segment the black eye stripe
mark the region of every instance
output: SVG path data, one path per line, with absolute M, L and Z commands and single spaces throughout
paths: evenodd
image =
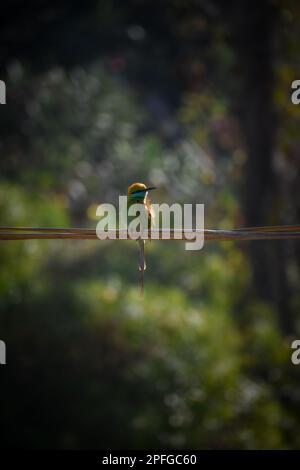
M 145 189 L 139 189 L 134 191 L 130 194 L 135 194 L 140 192 L 144 192 L 147 190 Z

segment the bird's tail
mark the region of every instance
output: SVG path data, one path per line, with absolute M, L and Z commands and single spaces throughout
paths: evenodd
M 140 240 L 142 239 L 138 240 L 139 246 L 139 269 L 141 276 L 141 295 L 143 298 L 144 292 L 144 271 L 146 270 L 145 253 L 145 240 Z
M 146 270 L 145 253 L 145 240 L 140 239 L 138 240 L 139 246 L 139 271 L 144 271 Z

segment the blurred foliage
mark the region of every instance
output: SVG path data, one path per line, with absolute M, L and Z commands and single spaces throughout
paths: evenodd
M 250 286 L 251 269 L 244 248 L 230 243 L 207 243 L 202 252 L 185 252 L 183 243 L 178 241 L 147 243 L 146 295 L 144 301 L 139 298 L 136 243 L 128 241 L 30 241 L 0 243 L 0 338 L 7 342 L 7 366 L 1 369 L 1 443 L 3 447 L 34 448 L 242 448 L 299 448 L 300 391 L 297 370 L 290 362 L 290 340 L 281 332 L 272 306 L 257 301 Z M 127 41 L 137 44 L 136 49 L 129 46 L 123 56 L 114 50 L 88 64 L 82 63 L 70 68 L 56 63 L 38 73 L 25 61 L 13 58 L 6 67 L 10 102 L 0 115 L 3 132 L 1 147 L 0 216 L 2 226 L 95 226 L 95 207 L 102 202 L 115 202 L 132 181 L 141 180 L 158 186 L 159 190 L 152 195 L 155 202 L 201 202 L 206 204 L 206 227 L 234 227 L 243 217 L 239 196 L 246 157 L 229 99 L 236 83 L 226 83 L 223 91 L 220 86 L 233 61 L 232 51 L 225 42 L 226 29 L 207 21 L 219 17 L 213 2 L 206 2 L 203 12 L 196 18 L 181 1 L 173 1 L 161 21 L 168 21 L 170 32 L 157 24 L 157 37 L 168 34 L 181 44 L 180 63 L 187 78 L 175 111 L 171 111 L 162 97 L 174 92 L 172 83 L 174 56 L 149 42 L 149 63 L 137 60 L 139 44 L 147 39 L 147 30 L 133 22 L 126 25 Z M 276 106 L 287 124 L 281 128 L 278 162 L 286 162 L 296 133 L 295 109 L 285 103 L 282 90 L 289 89 L 292 71 L 282 58 L 275 95 Z M 144 66 L 144 73 L 163 74 L 166 61 L 172 64 L 164 84 L 144 94 L 133 78 Z M 118 23 L 124 11 L 113 12 L 112 2 L 107 1 L 88 24 Z M 199 58 L 191 48 L 196 34 L 200 34 L 205 54 Z M 297 285 L 300 272 L 291 264 L 291 279 Z M 293 303 L 299 307 L 298 289 Z M 128 63 L 128 77 L 123 71 Z

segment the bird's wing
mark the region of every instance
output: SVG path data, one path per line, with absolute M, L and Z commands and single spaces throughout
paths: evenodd
M 148 216 L 150 223 L 150 228 L 155 225 L 155 213 L 151 203 L 151 201 L 148 196 L 148 198 L 146 200 L 146 206 L 148 214 Z

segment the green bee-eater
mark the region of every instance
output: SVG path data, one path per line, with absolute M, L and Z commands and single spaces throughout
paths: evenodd
M 154 225 L 154 219 L 155 215 L 152 207 L 150 199 L 148 196 L 148 192 L 157 188 L 153 187 L 148 187 L 142 183 L 134 183 L 129 186 L 128 191 L 128 208 L 134 204 L 141 204 L 141 206 L 145 212 L 145 218 L 148 222 L 148 226 L 144 228 L 150 230 L 152 225 Z M 146 269 L 145 254 L 145 240 L 138 239 L 139 247 L 139 271 L 141 271 L 141 292 L 143 295 L 143 274 Z M 143 218 L 141 216 L 141 221 Z

